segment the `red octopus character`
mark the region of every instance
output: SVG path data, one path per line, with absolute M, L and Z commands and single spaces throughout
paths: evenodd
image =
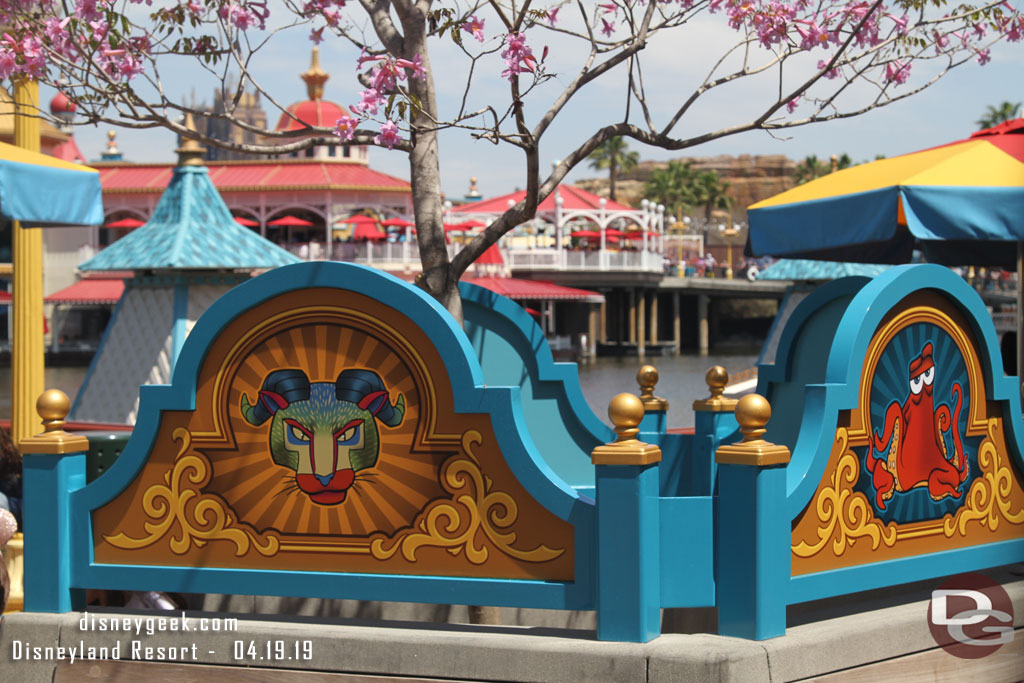
M 949 406 L 942 404 L 933 409 L 933 387 L 935 372 L 932 343 L 928 342 L 909 365 L 910 393 L 905 402 L 893 401 L 887 408 L 883 431 L 873 431 L 873 447 L 866 457 L 866 467 L 871 473 L 876 505 L 883 511 L 895 492 L 903 492 L 919 486 L 927 486 L 931 498 L 937 501 L 949 496 L 959 498 L 962 494 L 959 487 L 968 477 L 968 466 L 958 428 L 964 392 L 959 382 L 953 383 L 950 397 L 956 400 L 951 422 Z M 952 428 L 954 447 L 952 460 L 947 459 L 946 443 L 943 434 Z M 887 448 L 886 459 L 873 457 L 875 452 L 885 453 Z

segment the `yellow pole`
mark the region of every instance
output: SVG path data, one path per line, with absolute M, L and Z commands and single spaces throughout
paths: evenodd
M 38 419 L 35 409 L 36 398 L 42 394 L 44 387 L 42 237 L 40 229 L 25 229 L 15 220 L 13 227 L 13 309 L 14 313 L 12 351 L 12 439 L 16 445 L 38 430 Z M 14 95 L 15 106 L 14 145 L 35 152 L 40 152 L 40 128 L 37 116 L 39 96 L 38 84 L 35 80 L 19 79 L 15 82 Z

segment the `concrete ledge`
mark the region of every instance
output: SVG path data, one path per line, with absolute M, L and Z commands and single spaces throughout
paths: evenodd
M 174 653 L 170 660 L 182 663 L 424 678 L 444 678 L 471 681 L 517 681 L 536 683 L 727 681 L 746 682 L 796 680 L 854 671 L 881 662 L 916 655 L 926 656 L 932 667 L 948 658 L 948 667 L 961 673 L 973 671 L 971 661 L 955 659 L 937 648 L 926 625 L 927 600 L 822 620 L 791 627 L 785 637 L 759 642 L 702 634 L 667 634 L 648 644 L 597 642 L 592 631 L 536 628 L 366 622 L 305 617 L 237 617 L 237 630 L 199 631 L 201 620 L 236 618 L 236 614 L 187 612 L 191 632 L 165 631 L 148 635 L 144 626 L 161 617 L 181 622 L 182 613 L 107 610 L 88 613 L 102 619 L 139 619 L 144 628 L 140 634 L 81 628 L 82 614 L 21 613 L 4 616 L 0 626 L 0 681 L 53 681 L 58 663 L 52 659 L 14 660 L 16 648 L 34 647 L 120 647 L 121 660 L 147 656 L 146 648 L 183 648 L 187 654 Z M 1016 628 L 1024 627 L 1024 580 L 1004 584 L 1014 604 Z M 312 659 L 294 659 L 295 652 L 301 653 L 308 640 Z M 284 660 L 275 659 L 276 641 L 283 641 Z M 147 654 L 158 660 L 159 649 Z M 985 660 L 971 660 L 984 667 Z

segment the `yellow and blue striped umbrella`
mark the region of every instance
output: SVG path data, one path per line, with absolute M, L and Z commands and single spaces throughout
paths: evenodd
M 101 186 L 98 172 L 90 168 L 0 142 L 0 215 L 9 219 L 21 221 L 27 225 L 98 225 L 103 223 Z
M 908 263 L 913 248 L 920 248 L 929 261 L 951 265 L 999 265 L 1014 268 L 1017 250 L 1006 243 L 1024 241 L 1024 119 L 1017 119 L 949 144 L 889 159 L 884 159 L 835 172 L 750 206 L 748 254 L 876 263 Z

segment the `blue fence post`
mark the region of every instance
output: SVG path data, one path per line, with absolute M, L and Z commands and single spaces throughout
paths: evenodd
M 659 464 L 662 454 L 658 447 L 637 440 L 638 428 L 644 416 L 644 404 L 636 395 L 623 393 L 612 399 L 608 412 L 618 438 L 615 442 L 597 447 L 591 452 L 596 474 L 597 596 L 598 639 L 603 640 L 646 642 L 660 635 L 660 551 Z
M 69 434 L 62 429 L 71 404 L 67 396 L 59 390 L 51 389 L 41 394 L 36 404 L 45 432 L 23 440 L 18 444 L 23 455 L 24 539 L 24 578 L 25 612 L 67 612 L 84 607 L 84 590 L 71 588 L 71 523 L 69 493 L 85 484 L 85 452 L 88 448 L 88 441 L 84 436 Z
M 762 440 L 771 412 L 769 401 L 760 395 L 751 394 L 741 398 L 736 407 L 736 416 L 744 437 L 743 442 L 719 447 L 716 452 L 719 476 L 716 597 L 720 634 L 759 640 L 785 635 L 786 629 L 787 588 L 790 577 L 790 520 L 786 513 L 786 468 L 791 456 L 788 448 Z
M 714 366 L 706 372 L 706 380 L 710 394 L 709 398 L 693 401 L 695 416 L 693 474 L 694 482 L 699 482 L 698 490 L 705 495 L 716 495 L 717 467 L 715 461 L 715 451 L 725 437 L 735 433 L 737 425 L 734 414 L 738 400 L 726 397 L 722 394 L 729 381 L 729 374 L 723 366 Z

